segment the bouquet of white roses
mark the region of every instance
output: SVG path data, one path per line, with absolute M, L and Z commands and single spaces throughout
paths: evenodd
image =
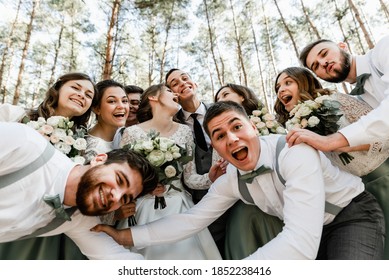
M 54 145 L 54 147 L 66 155 L 74 161 L 78 163 L 84 164 L 85 159 L 82 155 L 86 148 L 87 144 L 86 140 L 84 139 L 86 132 L 86 130 L 82 128 L 75 129 L 74 131 L 72 130 L 74 123 L 67 118 L 60 116 L 53 116 L 47 119 L 39 117 L 37 121 L 30 121 L 25 124 L 35 129 L 49 141 Z
M 339 109 L 341 105 L 339 102 L 333 99 L 328 95 L 318 96 L 315 100 L 308 100 L 303 102 L 299 102 L 290 112 L 291 119 L 286 122 L 286 127 L 288 131 L 294 128 L 305 128 L 314 132 L 320 135 L 326 136 L 327 135 L 332 134 L 338 131 L 339 127 L 338 121 L 343 115 Z M 350 154 L 345 152 L 338 155 L 344 165 L 348 164 L 353 158 Z
M 266 107 L 264 107 L 258 106 L 262 109 L 255 110 L 251 113 L 253 114 L 249 116 L 250 119 L 257 128 L 260 134 L 260 135 L 279 134 L 286 134 L 286 130 L 283 128 L 281 124 L 277 122 L 275 117 L 273 114 L 269 113 Z
M 160 137 L 156 131 L 152 130 L 148 133 L 148 139 L 139 141 L 124 147 L 134 150 L 139 153 L 147 159 L 158 171 L 159 182 L 165 186 L 169 186 L 168 191 L 173 188 L 178 191 L 182 191 L 172 184 L 173 181 L 180 180 L 180 176 L 183 170 L 183 165 L 189 162 L 193 158 L 188 153 L 188 149 L 177 145 L 174 140 L 164 137 Z M 155 201 L 154 209 L 157 209 L 159 204 L 161 209 L 166 208 L 166 203 L 163 197 L 156 196 Z

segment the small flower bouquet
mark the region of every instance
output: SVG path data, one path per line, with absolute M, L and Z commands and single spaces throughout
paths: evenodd
M 341 105 L 339 102 L 333 99 L 328 95 L 318 96 L 315 100 L 308 100 L 304 102 L 301 102 L 294 107 L 290 112 L 291 119 L 286 122 L 286 129 L 290 130 L 294 128 L 305 128 L 314 132 L 320 135 L 326 136 L 327 135 L 332 134 L 338 131 L 339 127 L 338 121 L 343 115 L 339 109 Z M 349 154 L 345 152 L 339 154 L 340 159 L 344 165 L 348 164 L 354 158 Z
M 257 128 L 260 134 L 260 135 L 279 134 L 286 134 L 286 130 L 283 128 L 281 124 L 277 122 L 275 116 L 272 114 L 268 112 L 267 108 L 263 107 L 261 108 L 263 109 L 254 110 L 250 116 L 249 117 L 251 121 L 252 121 Z
M 176 187 L 171 183 L 176 180 L 180 180 L 180 176 L 183 170 L 183 166 L 193 158 L 188 153 L 188 148 L 181 147 L 174 142 L 176 141 L 164 137 L 160 137 L 158 132 L 151 130 L 148 134 L 148 139 L 146 140 L 138 141 L 133 144 L 126 145 L 125 147 L 134 150 L 142 155 L 157 169 L 160 183 L 166 186 L 169 186 L 168 191 L 173 188 L 178 191 L 182 191 Z M 164 197 L 160 197 L 156 196 L 155 199 L 154 209 L 162 209 L 166 207 L 166 203 Z
M 74 161 L 81 164 L 85 164 L 85 159 L 82 155 L 86 148 L 87 144 L 86 140 L 84 138 L 86 134 L 86 129 L 82 128 L 72 130 L 74 123 L 67 118 L 60 116 L 53 116 L 47 119 L 39 117 L 37 121 L 30 121 L 25 124 L 35 129 L 49 141 L 54 145 L 54 147 L 66 155 Z

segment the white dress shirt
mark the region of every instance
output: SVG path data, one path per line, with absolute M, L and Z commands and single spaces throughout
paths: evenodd
M 364 86 L 365 93 L 359 96 L 362 99 L 375 109 L 365 116 L 363 116 L 356 122 L 338 131 L 345 136 L 351 146 L 355 146 L 363 144 L 367 144 L 376 141 L 381 141 L 389 138 L 389 117 L 388 119 L 389 104 L 389 36 L 386 36 L 378 42 L 374 49 L 362 56 L 356 56 L 357 76 L 364 73 L 371 73 Z M 374 69 L 374 67 L 380 71 L 383 75 L 382 76 L 378 75 Z
M 201 102 L 195 113 L 197 114 L 197 119 L 201 125 L 202 129 L 203 129 L 203 133 L 208 146 L 209 146 L 211 142 L 209 137 L 204 130 L 203 126 L 203 122 L 205 114 L 207 110 L 205 105 Z M 194 129 L 193 124 L 194 126 L 194 121 L 192 117 L 191 116 L 192 112 L 188 112 L 183 109 L 182 110 L 185 118 L 185 122 L 191 129 L 193 134 Z
M 41 199 L 46 194 L 58 194 L 63 202 L 66 182 L 69 174 L 75 165 L 67 156 L 56 150 L 52 158 L 43 166 L 29 175 L 11 184 L 0 189 L 0 242 L 12 241 L 32 233 L 48 224 L 55 216 L 54 210 Z M 26 125 L 18 123 L 8 123 L 0 122 L 0 176 L 19 170 L 32 162 L 40 156 L 47 144 L 47 140 L 36 131 Z M 92 259 L 143 259 L 139 254 L 135 254 L 114 242 L 112 238 L 103 233 L 94 233 L 89 230 L 99 222 L 98 217 L 83 216 L 78 210 L 71 217 L 71 221 L 66 222 L 56 229 L 43 235 L 47 236 L 65 233 L 77 244 L 83 254 Z
M 281 233 L 268 243 L 252 254 L 248 259 L 315 259 L 319 247 L 323 224 L 328 224 L 334 219 L 333 215 L 324 212 L 325 201 L 343 207 L 347 206 L 352 199 L 364 190 L 364 186 L 360 178 L 343 171 L 331 164 L 327 157 L 303 143 L 289 148 L 285 146 L 279 156 L 279 172 L 286 182 L 284 187 L 275 171 L 276 158 L 276 145 L 279 135 L 270 135 L 261 138 L 261 155 L 256 167 L 263 165 L 273 168 L 273 172 L 257 176 L 252 183 L 247 185 L 255 204 L 262 210 L 267 213 L 278 217 L 284 221 L 285 225 Z M 183 214 L 173 215 L 147 225 L 132 227 L 132 233 L 135 246 L 147 246 L 162 243 L 173 242 L 191 235 L 206 227 L 235 203 L 239 199 L 244 200 L 238 189 L 237 169 L 230 164 L 227 169 L 227 173 L 214 182 L 206 196 L 195 206 Z

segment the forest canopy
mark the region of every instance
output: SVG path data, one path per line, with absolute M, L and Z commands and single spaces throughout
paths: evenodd
M 271 108 L 275 99 L 273 85 L 277 73 L 285 67 L 299 65 L 297 58 L 300 50 L 309 42 L 322 38 L 345 42 L 352 54 L 363 54 L 373 47 L 389 28 L 388 0 L 330 0 L 326 1 L 290 0 L 193 0 L 137 0 L 133 1 L 117 0 L 15 0 L 1 0 L 0 5 L 0 47 L 1 51 L 0 82 L 0 103 L 18 104 L 30 108 L 38 105 L 49 86 L 62 74 L 75 71 L 87 73 L 96 81 L 110 78 L 125 84 L 133 84 L 146 88 L 150 85 L 163 82 L 165 73 L 172 68 L 179 68 L 189 72 L 198 85 L 201 99 L 209 101 L 220 86 L 227 83 L 241 84 L 252 88 L 263 102 Z M 343 85 L 342 90 L 347 91 L 349 85 Z

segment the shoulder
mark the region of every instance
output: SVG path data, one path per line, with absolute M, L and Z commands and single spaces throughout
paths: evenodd
M 26 116 L 26 112 L 25 109 L 19 106 L 17 106 L 5 103 L 6 104 L 0 104 L 0 121 L 5 122 L 19 122 Z

